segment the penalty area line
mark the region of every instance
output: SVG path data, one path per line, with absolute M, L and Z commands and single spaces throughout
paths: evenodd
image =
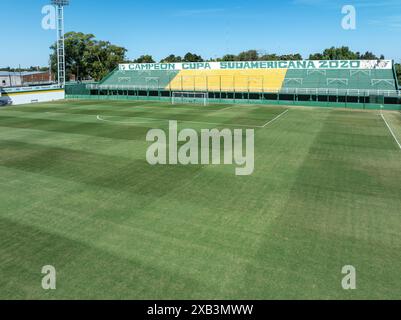
M 398 140 L 396 136 L 388 123 L 385 118 L 383 114 L 383 112 L 380 113 L 382 114 L 380 114 L 387 127 L 390 132 L 392 136 L 396 142 L 400 150 L 401 150 L 401 144 Z
M 228 110 L 233 108 L 235 106 L 232 106 L 228 107 L 214 111 L 217 112 Z
M 104 119 L 100 116 L 98 114 L 97 119 L 97 120 L 105 122 L 115 123 L 120 124 L 134 124 L 147 123 L 157 121 L 163 121 L 163 119 L 146 119 L 146 121 L 138 121 L 132 122 L 116 121 Z M 145 119 L 145 118 L 139 118 L 141 119 Z
M 268 126 L 270 124 L 277 120 L 284 115 L 290 110 L 288 109 L 286 110 L 279 115 L 277 116 L 273 119 L 268 122 L 262 126 L 260 127 L 264 128 Z

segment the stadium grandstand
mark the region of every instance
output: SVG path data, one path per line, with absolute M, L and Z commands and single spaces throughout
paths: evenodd
M 177 96 L 190 98 L 194 101 L 202 102 L 205 95 L 208 101 L 215 102 L 238 103 L 274 103 L 278 104 L 289 103 L 303 105 L 344 106 L 360 108 L 374 108 L 384 105 L 386 109 L 400 109 L 401 97 L 393 62 L 389 60 L 340 60 L 338 61 L 272 61 L 172 63 L 136 64 L 122 64 L 99 83 L 67 85 L 66 90 L 68 97 L 92 96 L 96 98 L 110 98 L 162 100 L 171 99 Z

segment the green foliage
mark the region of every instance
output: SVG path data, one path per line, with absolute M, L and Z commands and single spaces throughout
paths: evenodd
M 202 62 L 203 60 L 203 58 L 199 55 L 197 55 L 189 52 L 184 56 L 183 61 L 186 62 Z
M 98 81 L 118 66 L 118 64 L 124 61 L 127 50 L 125 48 L 114 45 L 107 41 L 96 40 L 94 34 L 86 34 L 79 32 L 70 32 L 65 34 L 66 67 L 66 71 L 67 79 L 71 78 L 71 75 L 75 75 L 77 80 L 82 80 L 92 78 Z M 53 51 L 50 58 L 53 72 L 57 72 L 57 65 L 56 44 L 54 44 L 50 47 Z
M 242 52 L 237 56 L 237 60 L 240 61 L 256 61 L 259 59 L 259 55 L 257 51 L 255 50 L 250 50 Z
M 98 41 L 95 45 L 89 46 L 87 51 L 85 52 L 84 59 L 87 64 L 89 73 L 93 79 L 99 80 L 106 76 L 109 72 L 117 67 L 119 63 L 121 63 L 125 55 L 126 50 L 124 48 L 113 45 L 109 42 L 105 41 Z
M 133 61 L 135 63 L 155 63 L 155 61 L 151 55 L 143 55 Z
M 298 53 L 294 54 L 281 55 L 273 54 L 261 54 L 256 50 L 250 50 L 242 52 L 238 55 L 230 54 L 225 55 L 221 58 L 217 58 L 216 61 L 267 61 L 288 60 L 302 60 L 302 56 Z
M 175 63 L 182 62 L 182 57 L 180 56 L 176 56 L 173 54 L 170 55 L 160 61 L 162 63 Z
M 224 61 L 235 61 L 237 60 L 237 56 L 232 54 L 226 54 L 228 55 L 223 56 L 223 58 L 217 60 Z
M 380 57 L 377 56 L 371 52 L 368 51 L 363 54 L 361 54 L 358 52 L 357 51 L 358 59 L 367 60 L 384 60 L 385 58 L 385 56 L 384 55 L 380 55 Z
M 348 46 L 343 46 L 338 48 L 332 47 L 324 50 L 323 53 L 317 53 L 309 55 L 309 60 L 360 60 L 358 59 L 366 60 L 370 60 L 385 59 L 384 54 L 379 57 L 371 52 L 367 51 L 363 54 L 359 52 L 354 52 L 350 50 Z
M 266 61 L 273 61 L 280 60 L 284 61 L 293 60 L 302 60 L 302 56 L 301 55 L 297 53 L 298 54 L 291 54 L 283 55 L 269 54 L 265 54 L 259 57 L 259 60 Z
M 165 58 L 160 61 L 162 63 L 169 63 L 188 62 L 200 62 L 204 61 L 202 57 L 199 55 L 198 55 L 188 52 L 183 58 L 180 56 L 176 56 L 173 54 L 171 54 Z
M 337 59 L 346 60 L 350 60 L 357 59 L 357 54 L 353 52 L 347 47 L 343 46 L 338 48 L 332 47 L 328 49 L 326 49 L 321 53 L 311 54 L 309 58 L 311 60 L 339 60 Z
M 188 52 L 183 58 L 180 56 L 176 56 L 173 54 L 171 54 L 160 61 L 162 63 L 168 63 L 189 62 L 200 62 L 204 61 L 202 57 L 198 55 Z M 152 57 L 153 56 L 147 55 L 145 55 L 133 61 L 135 63 L 153 63 L 155 62 Z
M 368 50 L 364 53 L 350 51 L 349 47 L 344 46 L 337 48 L 333 47 L 326 49 L 321 53 L 316 53 L 309 56 L 309 60 L 356 60 L 360 59 L 365 60 L 369 60 L 386 59 L 383 55 L 378 56 Z M 302 54 L 297 53 L 280 55 L 272 53 L 273 54 L 265 53 L 261 54 L 256 50 L 241 51 L 238 55 L 231 54 L 227 54 L 220 58 L 212 59 L 208 61 L 274 61 L 281 60 L 285 61 L 292 60 L 303 60 Z M 172 54 L 160 61 L 161 62 L 185 62 L 187 61 L 192 62 L 203 61 L 200 55 L 189 53 L 188 52 L 183 59 L 179 56 Z

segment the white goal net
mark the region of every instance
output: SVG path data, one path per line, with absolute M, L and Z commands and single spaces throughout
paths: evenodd
M 208 93 L 196 92 L 173 92 L 172 95 L 172 104 L 192 103 L 199 104 L 206 106 L 208 103 Z

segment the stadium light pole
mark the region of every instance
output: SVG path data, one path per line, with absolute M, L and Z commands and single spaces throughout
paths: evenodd
M 64 7 L 69 5 L 69 0 L 51 0 L 51 4 L 55 6 L 56 10 L 57 32 L 57 54 L 58 76 L 58 83 L 60 87 L 65 87 L 65 57 L 64 34 Z

